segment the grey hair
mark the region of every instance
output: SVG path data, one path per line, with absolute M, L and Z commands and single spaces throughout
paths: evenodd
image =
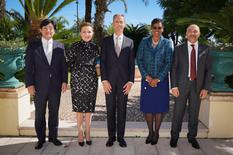
M 124 18 L 124 15 L 122 14 L 115 14 L 113 17 L 113 22 L 117 16 L 120 16 Z

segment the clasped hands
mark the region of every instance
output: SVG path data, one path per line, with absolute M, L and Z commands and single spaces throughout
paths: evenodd
M 148 76 L 146 76 L 146 80 L 149 84 L 151 87 L 157 87 L 157 83 L 158 84 L 160 80 L 156 78 L 154 80 L 152 77 Z
M 103 81 L 102 82 L 104 91 L 106 94 L 110 94 L 112 92 L 112 88 L 110 82 L 106 80 L 105 80 Z M 123 87 L 123 91 L 124 95 L 128 95 L 131 89 L 133 83 L 131 82 L 127 82 Z

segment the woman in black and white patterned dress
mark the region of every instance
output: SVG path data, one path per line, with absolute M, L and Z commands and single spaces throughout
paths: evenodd
M 96 66 L 96 60 L 99 55 L 99 51 L 97 45 L 92 42 L 93 32 L 93 26 L 89 23 L 84 23 L 80 25 L 80 31 L 81 41 L 72 44 L 71 48 L 66 53 L 66 60 L 71 71 L 71 82 L 72 106 L 74 112 L 78 112 L 77 113 L 78 139 L 79 145 L 82 146 L 84 145 L 83 126 L 83 115 L 85 118 L 85 135 L 87 145 L 91 145 L 90 133 L 91 117 L 92 113 L 95 111 L 96 95 L 97 95 L 98 79 L 95 66 Z

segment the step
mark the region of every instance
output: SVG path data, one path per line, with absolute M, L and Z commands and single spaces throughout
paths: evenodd
M 126 127 L 125 136 L 128 137 L 146 137 L 148 134 L 147 126 L 145 122 L 126 122 Z M 77 136 L 77 125 L 75 121 L 68 121 L 60 120 L 59 123 L 59 131 L 58 135 L 61 136 Z M 92 122 L 91 131 L 91 136 L 94 137 L 107 137 L 107 125 L 106 121 L 94 121 Z M 20 132 L 19 132 L 21 136 L 35 136 L 34 124 L 34 120 L 26 120 L 22 124 L 21 123 L 19 128 Z M 170 137 L 171 122 L 163 122 L 161 126 L 160 133 L 160 137 Z M 199 121 L 198 132 L 197 138 L 207 138 L 208 133 L 208 129 L 200 122 Z M 180 134 L 180 137 L 186 137 L 187 135 L 188 129 L 187 122 L 183 122 L 182 130 Z M 48 128 L 45 130 L 48 131 Z

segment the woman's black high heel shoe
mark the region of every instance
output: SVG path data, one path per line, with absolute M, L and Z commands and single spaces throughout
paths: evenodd
M 91 141 L 86 141 L 87 146 L 88 145 L 92 145 L 92 141 L 90 140 Z
M 158 133 L 154 133 L 152 137 L 151 144 L 152 145 L 158 144 L 157 143 L 159 138 L 159 134 Z
M 88 145 L 92 145 L 92 141 L 91 140 L 89 141 L 86 140 L 86 144 Z M 84 131 L 84 134 L 86 138 L 86 131 Z
M 145 144 L 147 144 L 151 143 L 152 139 L 152 134 L 149 134 L 146 139 L 145 142 Z
M 78 142 L 79 146 L 83 147 L 84 146 L 84 142 Z
M 83 147 L 84 145 L 84 141 L 80 142 L 78 141 L 79 146 Z

